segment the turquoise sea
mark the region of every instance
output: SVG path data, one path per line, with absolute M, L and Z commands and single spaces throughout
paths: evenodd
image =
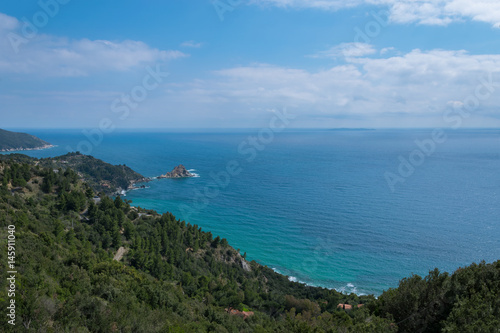
M 249 136 L 257 136 L 258 130 L 224 131 L 168 132 L 159 130 L 137 131 L 117 131 L 103 136 L 102 142 L 92 147 L 81 145 L 83 151 L 112 164 L 126 164 L 145 176 L 152 177 L 171 171 L 174 166 L 182 163 L 200 177 L 179 180 L 169 179 L 155 180 L 147 184 L 148 188 L 127 192 L 126 197 L 135 205 L 163 212 L 170 211 L 177 216 L 225 238 L 250 259 L 273 268 L 293 280 L 360 294 L 379 294 L 385 289 L 397 286 L 400 279 L 413 273 L 423 275 L 435 267 L 448 271 L 482 260 L 490 262 L 500 259 L 500 130 L 446 130 L 446 139 L 423 153 L 414 151 L 421 149 L 414 141 L 432 139 L 432 129 L 414 130 L 297 130 L 280 133 L 251 148 Z M 23 130 L 59 146 L 47 150 L 23 152 L 34 157 L 58 156 L 72 150 L 86 137 L 79 130 Z M 392 191 L 386 179 L 387 171 L 400 178 Z M 407 165 L 401 167 L 403 177 L 399 172 L 401 160 L 410 161 L 417 165 L 410 171 Z M 229 167 L 240 172 L 228 177 L 224 172 Z

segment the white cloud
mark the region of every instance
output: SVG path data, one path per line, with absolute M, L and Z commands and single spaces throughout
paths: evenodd
M 0 47 L 2 51 L 0 55 L 0 73 L 14 73 L 37 74 L 47 76 L 85 76 L 95 72 L 118 71 L 127 71 L 146 64 L 164 61 L 187 56 L 187 55 L 179 51 L 167 51 L 155 49 L 140 41 L 127 40 L 118 42 L 103 40 L 91 40 L 87 39 L 73 40 L 40 34 L 31 39 L 24 37 L 19 29 L 20 23 L 14 18 L 0 13 Z M 23 40 L 17 46 L 18 52 L 16 52 L 16 45 L 12 44 L 14 40 Z
M 398 1 L 390 3 L 394 1 L 387 1 L 387 5 L 390 5 L 391 19 L 392 21 L 398 23 L 410 23 L 417 22 L 422 24 L 435 25 L 446 25 L 451 22 L 451 18 L 443 14 L 444 6 L 444 1 L 428 0 L 424 0 L 422 1 Z
M 181 44 L 182 47 L 197 48 L 198 48 L 202 47 L 203 43 L 196 42 L 191 40 L 192 41 L 186 41 Z
M 9 31 L 18 28 L 19 24 L 18 20 L 15 18 L 2 13 L 0 13 L 0 32 L 1 34 L 2 30 L 7 30 Z
M 330 0 L 254 0 L 250 3 L 264 5 L 271 5 L 280 7 L 301 8 L 314 8 L 324 10 L 337 10 L 365 5 L 384 6 L 389 8 L 391 21 L 397 23 L 415 23 L 427 25 L 446 25 L 452 22 L 459 21 L 467 19 L 491 24 L 500 28 L 500 1 L 496 0 L 390 0 L 354 0 L 350 1 Z
M 363 4 L 364 0 L 352 0 L 348 1 L 342 0 L 251 0 L 250 3 L 252 4 L 265 5 L 269 5 L 281 7 L 313 8 L 328 10 L 337 10 L 349 7 L 354 7 Z
M 318 58 L 334 58 L 332 59 L 341 58 L 345 58 L 360 57 L 376 53 L 376 49 L 372 45 L 364 43 L 343 43 L 339 45 L 331 47 L 329 50 L 321 51 L 309 57 Z
M 455 109 L 460 108 L 464 106 L 464 103 L 461 101 L 448 101 L 447 104 L 448 105 L 453 108 Z
M 338 117 L 372 119 L 380 119 L 384 117 L 392 117 L 401 123 L 413 117 L 421 118 L 432 117 L 442 124 L 442 114 L 451 107 L 460 107 L 468 96 L 474 95 L 481 80 L 488 81 L 487 74 L 494 72 L 493 81 L 495 91 L 500 91 L 500 55 L 471 55 L 464 51 L 446 51 L 440 50 L 422 51 L 417 49 L 403 55 L 378 59 L 358 57 L 349 59 L 347 65 L 341 65 L 315 72 L 294 68 L 287 68 L 266 64 L 259 64 L 230 68 L 214 72 L 214 77 L 209 80 L 198 80 L 186 86 L 171 87 L 170 102 L 190 100 L 210 110 L 239 110 L 240 114 L 245 110 L 250 114 L 273 107 L 294 106 L 302 119 Z M 487 99 L 481 100 L 481 104 L 477 111 L 478 115 L 496 114 L 500 103 L 500 94 L 494 93 Z M 490 88 L 482 88 L 481 93 L 485 93 Z
M 462 16 L 469 17 L 476 21 L 486 22 L 491 23 L 497 27 L 499 26 L 500 20 L 500 2 L 496 0 L 477 0 L 473 1 L 469 0 L 455 0 L 447 2 L 445 10 L 451 13 L 460 13 Z
M 380 50 L 380 54 L 383 55 L 387 53 L 392 52 L 396 50 L 394 47 L 387 47 L 385 48 L 384 48 Z

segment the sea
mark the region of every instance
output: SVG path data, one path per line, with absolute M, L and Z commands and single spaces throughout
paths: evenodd
M 182 164 L 197 177 L 182 179 L 154 179 L 142 188 L 122 194 L 135 205 L 160 212 L 171 212 L 179 218 L 225 239 L 249 259 L 267 266 L 297 282 L 334 289 L 347 293 L 380 295 L 384 290 L 397 287 L 400 280 L 413 274 L 424 276 L 434 268 L 451 273 L 460 267 L 483 261 L 492 262 L 500 259 L 500 130 L 488 129 L 435 130 L 431 129 L 288 130 L 278 133 L 260 129 L 175 131 L 163 130 L 117 130 L 106 134 L 96 131 L 15 129 L 35 135 L 55 145 L 52 149 L 20 152 L 35 157 L 53 157 L 77 150 L 113 164 L 125 164 L 145 176 L 154 178 Z

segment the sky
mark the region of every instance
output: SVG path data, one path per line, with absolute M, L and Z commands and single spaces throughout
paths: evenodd
M 193 0 L 189 1 L 173 0 L 66 0 L 0 1 L 0 128 L 198 128 L 257 128 L 266 126 L 275 114 L 286 112 L 295 117 L 289 126 L 296 128 L 455 128 L 500 127 L 500 0 Z

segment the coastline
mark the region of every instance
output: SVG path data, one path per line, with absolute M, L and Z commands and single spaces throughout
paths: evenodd
M 0 150 L 0 152 L 8 152 L 25 151 L 42 150 L 57 147 L 57 145 L 53 145 L 50 144 L 39 147 L 33 148 L 18 148 L 4 149 Z
M 190 174 L 190 176 L 186 177 L 165 177 L 164 175 L 149 177 L 144 177 L 143 179 L 131 181 L 127 189 L 121 189 L 116 192 L 116 194 L 123 196 L 127 196 L 125 195 L 130 191 L 142 189 L 147 189 L 151 187 L 144 185 L 146 184 L 153 181 L 163 179 L 171 179 L 194 178 L 200 178 L 200 174 L 193 172 L 197 170 L 195 169 L 191 169 L 187 170 Z
M 274 267 L 268 266 L 271 269 L 276 273 L 281 275 L 287 277 L 289 281 L 305 285 L 309 287 L 322 288 L 330 290 L 334 290 L 340 293 L 347 294 L 347 295 L 353 293 L 358 296 L 362 296 L 373 295 L 376 299 L 379 295 L 375 292 L 367 292 L 358 290 L 358 286 L 356 286 L 351 282 L 346 282 L 345 286 L 339 287 L 332 287 L 326 286 L 320 283 L 309 282 L 301 281 L 297 277 L 284 273 L 279 269 Z M 266 264 L 259 263 L 264 266 L 267 266 Z
M 330 290 L 334 290 L 341 293 L 348 294 L 354 293 L 358 296 L 374 295 L 377 299 L 378 296 L 376 292 L 366 292 L 358 290 L 358 286 L 355 286 L 352 282 L 347 282 L 344 286 L 338 287 L 325 286 L 320 283 L 308 282 L 303 281 L 294 276 L 286 274 L 279 269 L 261 262 L 257 259 L 255 259 L 260 265 L 268 267 L 276 273 L 281 275 L 287 278 L 291 282 L 302 284 L 309 287 L 322 288 Z M 122 189 L 116 192 L 114 196 L 118 195 L 122 197 L 126 197 L 128 192 L 144 189 L 148 189 L 151 187 L 144 185 L 155 180 L 166 179 L 158 177 L 146 177 L 140 181 L 132 182 L 127 189 Z M 141 205 L 142 208 L 147 209 L 154 210 L 156 213 L 162 215 L 154 208 L 149 208 Z M 194 178 L 200 177 L 200 174 L 194 173 Z M 190 169 L 190 171 L 197 171 L 194 169 Z M 176 179 L 174 178 L 166 178 L 169 179 Z M 224 235 L 218 235 L 222 237 Z
M 352 293 L 358 296 L 362 296 L 373 295 L 376 299 L 380 295 L 375 292 L 368 292 L 358 290 L 359 286 L 354 285 L 352 282 L 347 282 L 344 286 L 336 287 L 326 286 L 320 283 L 308 282 L 303 281 L 294 276 L 286 274 L 277 268 L 261 262 L 257 259 L 253 259 L 261 265 L 269 268 L 276 273 L 281 275 L 287 278 L 291 282 L 302 284 L 309 287 L 322 288 L 330 290 L 334 290 L 347 295 Z M 114 194 L 122 197 L 126 197 L 128 192 L 134 191 L 135 190 L 148 189 L 151 187 L 144 185 L 144 184 L 161 178 L 155 177 L 146 177 L 146 181 L 144 181 L 133 183 L 131 185 L 128 189 L 119 191 Z M 141 206 L 143 209 L 152 210 L 161 215 L 162 213 L 158 212 L 155 208 L 149 208 L 145 206 Z M 220 237 L 224 237 L 223 235 L 219 235 Z M 139 186 L 137 185 L 143 183 Z

